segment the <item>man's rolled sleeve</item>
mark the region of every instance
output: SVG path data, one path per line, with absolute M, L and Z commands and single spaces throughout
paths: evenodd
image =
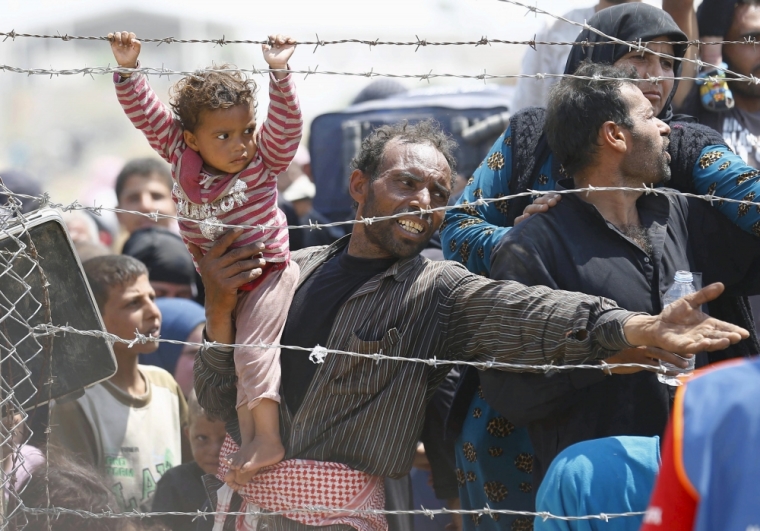
M 210 370 L 220 375 L 227 376 L 235 376 L 234 356 L 233 356 L 234 348 L 226 346 L 209 346 L 200 348 L 198 353 L 204 365 Z M 204 331 L 204 341 L 206 338 Z
M 196 356 L 194 366 L 194 385 L 197 397 L 199 403 L 209 415 L 224 421 L 235 419 L 236 392 L 236 377 L 233 354 L 234 349 L 230 347 L 214 346 L 209 345 L 200 348 Z M 204 329 L 204 341 L 208 340 Z
M 646 315 L 640 312 L 632 312 L 619 308 L 614 308 L 601 313 L 597 318 L 592 329 L 592 333 L 595 340 L 603 350 L 610 351 L 610 355 L 618 351 L 635 347 L 627 341 L 624 331 L 624 325 L 630 318 L 636 315 Z
M 624 323 L 634 314 L 616 307 L 610 308 L 611 301 L 599 297 L 597 304 L 583 305 L 579 307 L 580 312 L 569 321 L 574 324 L 572 330 L 567 333 L 565 344 L 565 356 L 559 363 L 589 363 L 595 360 L 603 360 L 614 355 L 617 351 L 633 347 L 627 342 L 623 329 Z

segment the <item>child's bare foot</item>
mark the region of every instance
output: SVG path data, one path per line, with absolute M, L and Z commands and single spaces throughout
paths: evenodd
M 286 453 L 279 437 L 268 437 L 264 434 L 257 434 L 251 442 L 242 445 L 238 451 L 229 455 L 230 469 L 225 476 L 225 482 L 232 488 L 236 490 L 247 484 L 256 473 L 262 468 L 273 465 L 281 461 Z

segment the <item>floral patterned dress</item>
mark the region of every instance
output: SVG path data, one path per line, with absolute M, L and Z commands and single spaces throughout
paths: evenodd
M 534 497 L 532 483 L 533 455 L 527 429 L 517 428 L 488 405 L 479 389 L 470 406 L 461 434 L 456 443 L 457 478 L 462 509 L 490 508 L 520 511 L 534 511 Z M 533 529 L 533 517 L 501 514 L 463 516 L 463 530 L 468 531 L 525 531 Z

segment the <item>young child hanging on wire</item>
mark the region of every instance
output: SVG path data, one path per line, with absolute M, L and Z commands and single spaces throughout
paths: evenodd
M 143 74 L 115 74 L 114 79 L 118 99 L 134 126 L 144 133 L 152 147 L 171 164 L 173 183 L 172 195 L 181 218 L 179 225 L 184 242 L 195 245 L 205 253 L 225 230 L 224 225 L 247 225 L 232 247 L 258 242 L 264 242 L 263 259 L 267 262 L 260 277 L 240 288 L 234 316 L 236 325 L 236 344 L 278 344 L 299 276 L 298 264 L 290 261 L 288 231 L 284 228 L 259 229 L 252 225 L 287 226 L 285 215 L 277 206 L 276 176 L 287 168 L 295 154 L 302 134 L 302 118 L 291 75 L 281 72 L 270 74 L 269 85 L 270 103 L 266 120 L 258 132 L 256 126 L 255 83 L 228 64 L 195 73 L 179 80 L 171 89 L 171 109 L 167 108 L 152 90 Z M 241 488 L 260 468 L 280 462 L 285 455 L 279 432 L 280 349 L 236 348 L 233 356 L 238 379 L 237 407 L 242 443 L 239 451 L 228 456 L 232 472 L 224 479 L 233 488 Z M 113 54 L 120 67 L 137 68 L 141 45 L 133 32 L 109 33 Z M 293 39 L 276 34 L 262 47 L 264 58 L 271 69 L 285 69 L 295 47 Z

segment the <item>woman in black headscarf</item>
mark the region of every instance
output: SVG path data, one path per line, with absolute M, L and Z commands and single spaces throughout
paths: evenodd
M 640 84 L 641 88 L 652 104 L 659 119 L 669 124 L 673 118 L 671 103 L 678 86 L 678 81 L 672 79 L 680 74 L 682 63 L 650 54 L 643 55 L 627 45 L 618 43 L 593 46 L 594 43 L 610 42 L 610 40 L 589 29 L 584 29 L 576 39 L 576 42 L 586 42 L 591 45 L 575 45 L 570 51 L 564 74 L 573 74 L 583 61 L 632 66 L 636 67 L 641 77 L 645 78 L 647 73 L 653 77 L 662 77 L 667 78 L 657 84 Z M 686 41 L 687 37 L 678 27 L 669 14 L 662 10 L 646 4 L 636 3 L 629 3 L 600 11 L 589 21 L 589 25 L 604 34 L 626 42 L 640 42 L 652 51 L 680 58 L 684 57 L 687 46 L 683 44 L 663 44 L 656 41 Z M 650 67 L 644 71 L 637 66 L 644 62 L 660 63 L 660 69 Z
M 656 77 L 662 80 L 657 83 L 643 81 L 638 84 L 660 118 L 671 126 L 671 180 L 668 185 L 685 192 L 712 193 L 726 197 L 745 197 L 757 183 L 757 173 L 729 151 L 718 132 L 673 115 L 670 103 L 676 91 L 680 62 L 618 44 L 586 45 L 610 40 L 585 29 L 578 37 L 567 62 L 566 73 L 571 75 L 584 60 L 634 67 L 640 78 Z M 532 451 L 522 429 L 517 429 L 484 399 L 483 393 L 476 394 L 478 379 L 473 370 L 463 380 L 451 414 L 450 425 L 462 433 L 456 446 L 462 508 L 475 509 L 489 504 L 491 508 L 525 510 L 525 506 L 517 506 L 511 493 L 530 490 L 530 479 L 516 487 L 515 468 L 529 473 L 533 468 Z M 474 203 L 481 198 L 496 198 L 523 192 L 529 189 L 551 191 L 563 176 L 559 163 L 550 151 L 544 135 L 544 108 L 529 108 L 512 115 L 508 129 L 496 142 L 470 180 L 458 204 Z M 522 219 L 532 200 L 527 197 L 487 206 L 471 205 L 448 212 L 441 230 L 441 238 L 446 258 L 461 261 L 473 272 L 489 275 L 491 251 L 510 227 Z M 590 26 L 613 38 L 641 43 L 650 50 L 681 59 L 686 51 L 686 46 L 659 43 L 650 41 L 686 41 L 686 36 L 667 13 L 650 5 L 637 3 L 620 5 L 600 11 L 588 21 Z M 724 296 L 710 304 L 710 314 L 752 330 L 752 319 L 746 300 Z M 742 229 L 760 234 L 760 211 L 745 209 L 738 211 L 735 204 L 726 203 L 718 208 Z M 760 348 L 754 332 L 751 338 L 720 353 L 711 353 L 711 359 L 756 354 Z M 487 517 L 480 518 L 478 530 L 484 531 L 484 527 L 508 529 L 507 519 L 502 516 L 498 523 Z M 504 485 L 510 496 L 497 502 L 488 490 Z M 525 403 L 536 393 L 528 393 L 520 401 Z M 542 404 L 535 404 L 534 412 L 541 410 Z M 498 384 L 489 376 L 489 386 Z M 541 211 L 534 206 L 527 213 Z

